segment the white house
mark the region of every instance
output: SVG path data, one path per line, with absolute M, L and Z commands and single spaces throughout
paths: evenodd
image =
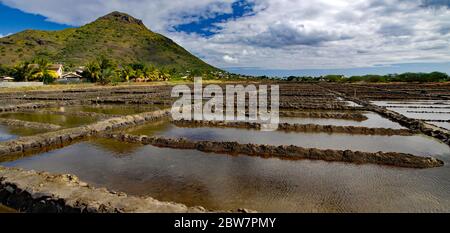
M 14 78 L 6 76 L 2 77 L 0 77 L 0 81 L 3 82 L 13 82 L 14 80 Z
M 48 67 L 49 72 L 50 71 L 54 71 L 57 76 L 56 78 L 58 78 L 58 79 L 62 77 L 63 71 L 63 65 L 61 64 L 53 64 Z M 34 69 L 39 68 L 39 65 L 37 64 L 30 64 L 29 67 L 30 68 Z
M 59 82 L 64 83 L 75 83 L 83 81 L 83 77 L 75 72 L 69 72 L 62 74 L 61 78 L 57 81 Z
M 84 66 L 80 66 L 75 69 L 75 73 L 79 74 L 80 75 L 85 71 L 85 67 Z
M 56 72 L 56 73 L 58 76 L 58 78 L 61 78 L 63 74 L 63 65 L 61 64 L 54 64 L 49 66 L 49 70 Z

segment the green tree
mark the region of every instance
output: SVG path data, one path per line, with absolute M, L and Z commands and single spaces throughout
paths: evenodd
M 447 81 L 449 80 L 449 76 L 445 73 L 439 72 L 433 72 L 429 74 L 428 75 L 428 80 L 426 81 L 431 82 L 438 82 Z
M 121 71 L 121 75 L 122 79 L 128 82 L 132 79 L 134 79 L 136 74 L 136 72 L 131 65 L 128 65 L 124 67 Z
M 151 78 L 154 68 L 150 66 L 145 65 L 143 68 L 142 72 L 145 79 L 147 81 L 151 80 Z
M 14 72 L 14 68 L 13 67 L 5 66 L 1 64 L 0 65 L 0 76 L 13 76 Z
M 117 81 L 116 80 L 116 72 L 111 68 L 105 68 L 107 69 L 102 69 L 100 73 L 98 81 L 100 84 L 105 85 L 109 83 Z
M 45 84 L 49 84 L 54 82 L 54 76 L 49 73 L 51 72 L 45 71 L 44 72 L 41 78 L 41 79 Z
M 82 76 L 89 80 L 91 82 L 96 82 L 100 80 L 101 71 L 102 71 L 99 65 L 96 61 L 94 61 L 87 64 L 84 71 L 83 70 Z
M 32 71 L 32 79 L 35 80 L 43 80 L 44 76 L 44 75 L 49 76 L 51 75 L 49 71 L 50 63 L 47 59 L 43 58 L 38 58 L 33 60 Z
M 33 68 L 31 67 L 29 62 L 25 62 L 18 65 L 17 65 L 12 69 L 11 74 L 16 81 L 27 81 L 32 78 L 33 72 Z
M 116 69 L 117 67 L 116 63 L 112 60 L 105 57 L 106 56 L 102 56 L 96 60 L 101 70 L 112 69 Z
M 328 75 L 324 77 L 325 79 L 326 80 L 330 82 L 339 82 L 343 81 L 344 77 L 343 75 Z

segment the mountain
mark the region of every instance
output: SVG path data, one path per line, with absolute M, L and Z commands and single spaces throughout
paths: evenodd
M 0 65 L 12 65 L 38 57 L 44 57 L 55 63 L 61 63 L 69 67 L 81 66 L 97 58 L 101 55 L 114 60 L 121 64 L 127 64 L 137 62 L 155 65 L 157 67 L 175 68 L 179 71 L 189 70 L 214 71 L 218 69 L 209 65 L 193 55 L 167 37 L 151 31 L 139 20 L 127 14 L 119 12 L 113 12 L 79 28 L 73 28 L 57 31 L 26 30 L 16 34 L 0 39 Z

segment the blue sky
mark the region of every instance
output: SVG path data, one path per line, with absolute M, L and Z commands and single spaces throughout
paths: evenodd
M 346 68 L 338 69 L 315 69 L 293 70 L 262 69 L 249 67 L 247 68 L 241 68 L 239 67 L 235 68 L 231 67 L 227 68 L 228 71 L 233 72 L 238 72 L 245 75 L 270 76 L 286 77 L 291 75 L 296 76 L 323 76 L 331 74 L 336 74 L 350 76 L 358 75 L 375 74 L 391 74 L 409 72 L 423 72 L 427 73 L 437 71 L 444 72 L 450 74 L 450 62 L 445 62 L 441 63 L 422 63 L 400 64 L 394 64 L 386 66 L 364 67 L 360 68 L 344 69 Z
M 231 20 L 234 20 L 246 16 L 253 14 L 253 3 L 242 0 L 238 0 L 240 1 L 233 2 L 231 6 L 232 11 L 228 13 L 218 13 L 211 17 L 201 17 L 200 20 L 183 24 L 177 25 L 173 27 L 173 30 L 176 31 L 188 33 L 195 33 L 205 37 L 209 37 L 218 33 L 216 32 L 222 28 L 216 24 L 221 23 Z M 192 15 L 188 16 L 184 16 L 188 18 L 193 16 Z
M 371 73 L 375 74 L 396 73 L 409 71 L 416 72 L 441 71 L 450 73 L 450 0 L 372 0 L 362 1 L 338 0 L 331 1 L 323 0 L 146 0 L 133 1 L 119 0 L 114 1 L 90 0 L 0 0 L 0 37 L 27 29 L 54 30 L 83 25 L 101 16 L 113 11 L 122 11 L 141 19 L 152 30 L 163 34 L 171 38 L 194 54 L 211 64 L 238 73 L 275 76 L 296 75 L 320 75 L 334 73 L 349 75 Z
M 0 3 L 0 22 L 2 22 L 0 25 L 0 34 L 5 35 L 22 31 L 28 29 L 51 30 L 58 30 L 63 29 L 69 27 L 68 25 L 59 24 L 46 21 L 44 16 L 25 13 L 17 9 L 11 8 Z

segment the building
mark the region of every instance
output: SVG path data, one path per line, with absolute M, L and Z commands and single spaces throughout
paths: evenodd
M 52 75 L 57 79 L 61 78 L 63 73 L 63 65 L 61 64 L 51 64 L 53 65 L 49 65 L 48 70 L 51 71 Z M 39 64 L 29 64 L 28 68 L 35 69 L 39 68 Z
M 84 66 L 80 66 L 78 67 L 74 70 L 75 72 L 76 73 L 80 75 L 84 72 L 86 68 Z
M 75 72 L 66 72 L 68 73 L 64 73 L 61 77 L 61 78 L 66 79 L 82 79 L 82 76 Z
M 0 81 L 3 82 L 14 82 L 14 78 L 6 76 L 2 77 L 0 77 Z
M 53 71 L 57 74 L 58 78 L 61 78 L 63 74 L 63 65 L 61 64 L 53 64 L 49 66 L 48 70 Z
M 59 78 L 58 82 L 65 83 L 76 83 L 81 82 L 83 81 L 83 77 L 77 73 L 75 72 L 67 72 L 62 74 L 60 80 Z

